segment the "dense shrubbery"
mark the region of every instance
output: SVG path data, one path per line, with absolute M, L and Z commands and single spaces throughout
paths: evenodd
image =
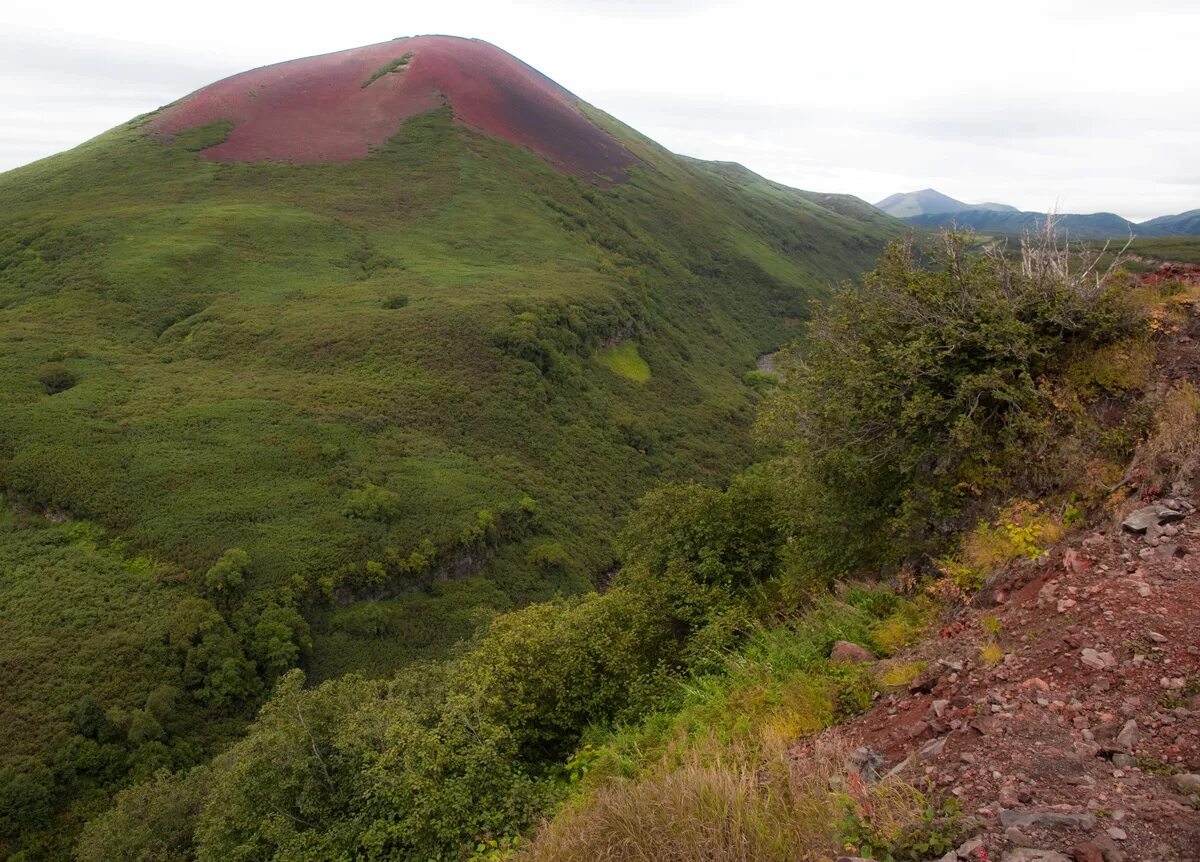
M 846 636 L 870 644 L 874 624 L 886 616 L 905 626 L 896 600 L 872 590 L 850 589 L 843 603 L 828 601 L 790 626 L 768 629 L 755 622 L 760 602 L 757 587 L 778 577 L 786 530 L 772 519 L 772 490 L 766 475 L 748 475 L 723 492 L 693 485 L 661 490 L 643 500 L 623 541 L 628 565 L 605 593 L 535 605 L 501 616 L 454 661 L 412 666 L 389 683 L 349 676 L 306 690 L 299 671 L 284 676 L 245 739 L 233 746 L 202 776 L 208 791 L 201 811 L 190 819 L 199 859 L 458 858 L 476 843 L 521 832 L 570 787 L 568 762 L 588 764 L 575 772 L 601 774 L 600 762 L 633 762 L 620 744 L 606 745 L 597 763 L 578 753 L 582 737 L 618 723 L 643 728 L 633 747 L 651 752 L 678 734 L 713 732 L 740 737 L 763 722 L 775 728 L 776 741 L 823 725 L 866 704 L 871 681 L 858 670 L 829 666 L 825 658 L 833 640 Z M 130 790 L 85 835 L 80 858 L 94 858 L 122 832 L 120 824 L 144 791 Z M 159 778 L 165 797 L 149 816 L 180 817 L 196 785 Z M 751 631 L 757 631 L 731 665 L 728 652 Z M 682 680 L 700 673 L 706 681 L 701 687 L 679 687 Z
M 892 245 L 862 290 L 846 290 L 814 316 L 802 358 L 794 358 L 759 418 L 764 437 L 782 443 L 791 458 L 784 471 L 794 482 L 795 513 L 806 525 L 797 533 L 800 549 L 812 566 L 836 572 L 871 567 L 942 548 L 957 530 L 1011 495 L 1039 495 L 1063 482 L 1066 456 L 1063 441 L 1080 431 L 1081 412 L 1071 408 L 1065 373 L 1073 362 L 1117 343 L 1149 334 L 1125 278 L 1087 270 L 1072 274 L 1070 253 L 1047 241 L 1026 246 L 1022 262 L 997 252 L 969 253 L 968 238 L 948 234 L 928 266 L 919 265 L 910 246 Z

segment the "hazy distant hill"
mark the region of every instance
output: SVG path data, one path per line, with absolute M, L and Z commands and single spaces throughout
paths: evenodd
M 1162 236 L 1200 236 L 1200 209 L 1195 209 L 1179 214 L 1162 216 L 1149 220 L 1138 225 L 1138 232 Z
M 921 215 L 905 218 L 908 223 L 931 229 L 939 229 L 954 226 L 987 235 L 1015 235 L 1040 228 L 1045 222 L 1046 214 L 1033 212 L 998 212 L 982 210 L 969 210 L 955 213 Z M 1140 233 L 1139 226 L 1113 213 L 1097 213 L 1093 214 L 1061 214 L 1055 217 L 1060 233 L 1074 239 L 1102 239 Z
M 919 191 L 894 194 L 875 204 L 876 208 L 916 226 L 935 230 L 953 227 L 971 230 L 982 235 L 1016 235 L 1039 228 L 1045 223 L 1046 213 L 1019 210 L 1009 205 L 992 203 L 966 204 L 930 188 Z M 1060 214 L 1055 218 L 1062 233 L 1076 239 L 1104 239 L 1137 236 L 1200 236 L 1200 209 L 1179 214 L 1160 217 L 1136 224 L 1114 213 Z
M 1008 205 L 995 203 L 968 204 L 950 197 L 931 188 L 923 190 L 894 194 L 875 204 L 877 208 L 897 218 L 907 218 L 922 215 L 955 213 L 974 210 L 983 210 L 1001 212 L 1016 212 L 1016 208 Z

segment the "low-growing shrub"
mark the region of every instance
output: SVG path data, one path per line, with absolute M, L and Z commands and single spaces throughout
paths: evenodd
M 941 570 L 964 590 L 976 589 L 989 574 L 1005 565 L 1020 559 L 1036 559 L 1051 544 L 1061 538 L 1063 531 L 1061 521 L 1053 515 L 1045 512 L 1037 505 L 1026 501 L 1018 501 L 1008 506 L 992 522 L 982 522 L 972 531 L 963 537 L 958 554 L 941 561 Z
M 58 362 L 49 362 L 40 367 L 37 375 L 46 392 L 51 395 L 70 389 L 77 384 L 77 377 L 65 364 Z

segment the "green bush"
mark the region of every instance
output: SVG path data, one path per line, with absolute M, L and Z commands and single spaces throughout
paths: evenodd
M 48 394 L 53 395 L 71 388 L 77 384 L 77 377 L 67 366 L 59 362 L 51 362 L 40 366 L 38 373 L 38 378 Z
M 177 774 L 162 771 L 150 781 L 130 787 L 118 794 L 110 810 L 87 824 L 76 847 L 75 862 L 191 862 L 195 860 L 194 832 L 209 785 L 209 770 L 197 767 L 189 772 Z
M 1119 278 L 1068 275 L 1069 252 L 1052 245 L 1026 247 L 1025 265 L 994 252 L 972 253 L 966 237 L 948 235 L 925 266 L 907 245 L 891 245 L 861 290 L 847 289 L 814 315 L 802 359 L 763 404 L 758 426 L 764 439 L 783 445 L 789 457 L 779 467 L 790 484 L 798 548 L 826 570 L 848 571 L 943 548 L 948 537 L 971 517 L 1018 491 L 1041 492 L 1065 478 L 1054 445 L 1072 431 L 1073 414 L 1056 406 L 1057 386 L 1069 362 L 1083 352 L 1114 344 L 1138 329 L 1142 319 Z

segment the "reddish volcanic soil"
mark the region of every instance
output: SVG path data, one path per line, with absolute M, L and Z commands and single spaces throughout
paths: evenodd
M 596 180 L 622 181 L 637 158 L 581 114 L 576 97 L 537 71 L 487 42 L 444 36 L 420 36 L 262 67 L 219 81 L 168 107 L 146 124 L 146 128 L 166 140 L 187 129 L 225 119 L 235 125 L 225 142 L 200 152 L 203 158 L 218 162 L 287 161 L 298 163 L 341 162 L 363 157 L 396 133 L 404 120 L 448 102 L 458 123 L 533 151 L 560 170 Z M 361 86 L 376 70 L 411 52 L 412 57 L 403 71 L 383 75 L 367 87 Z

